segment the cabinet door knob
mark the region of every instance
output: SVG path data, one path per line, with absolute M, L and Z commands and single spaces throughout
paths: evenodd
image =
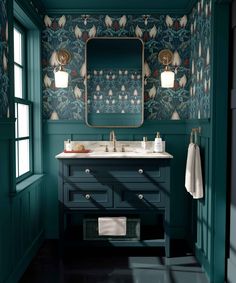
M 88 174 L 90 173 L 90 169 L 86 168 L 88 169 L 85 169 L 85 173 Z
M 85 197 L 87 200 L 91 198 L 90 194 L 86 194 Z
M 139 194 L 138 197 L 141 201 L 144 197 L 143 194 Z
M 138 170 L 139 174 L 143 174 L 143 169 L 140 169 Z

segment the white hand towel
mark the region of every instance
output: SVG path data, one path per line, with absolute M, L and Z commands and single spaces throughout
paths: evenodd
M 194 190 L 193 195 L 192 193 L 194 199 L 198 199 L 203 198 L 203 189 L 202 172 L 201 165 L 200 150 L 198 145 L 195 145 L 195 163 L 194 168 L 195 166 L 194 175 Z
M 191 194 L 194 192 L 194 184 L 195 166 L 195 145 L 194 143 L 190 143 L 188 148 L 187 161 L 186 165 L 185 180 L 185 186 L 187 191 Z
M 99 217 L 98 220 L 98 234 L 101 236 L 125 236 L 126 234 L 126 226 L 127 218 L 125 217 Z

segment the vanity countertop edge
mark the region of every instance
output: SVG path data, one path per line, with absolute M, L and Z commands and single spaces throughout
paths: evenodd
M 103 152 L 99 152 L 79 153 L 68 153 L 62 152 L 55 156 L 55 158 L 60 159 L 88 159 L 92 158 L 93 159 L 123 159 L 121 158 L 134 159 L 143 158 L 143 159 L 147 158 L 162 159 L 172 159 L 173 157 L 172 155 L 167 152 L 156 153 L 154 152 L 146 152 L 148 153 L 142 152 L 114 152 L 105 153 Z

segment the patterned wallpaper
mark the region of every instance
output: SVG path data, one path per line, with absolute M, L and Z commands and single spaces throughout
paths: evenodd
M 188 119 L 189 115 L 190 61 L 190 24 L 187 16 L 151 15 L 58 15 L 44 16 L 45 27 L 42 34 L 43 44 L 43 56 L 42 60 L 43 70 L 43 119 L 71 119 L 84 120 L 85 70 L 85 43 L 87 39 L 96 36 L 125 36 L 142 38 L 145 44 L 145 92 L 144 96 L 145 110 L 145 119 L 153 120 L 172 119 Z M 70 75 L 69 87 L 66 89 L 55 89 L 53 69 L 57 65 L 56 56 L 56 50 L 61 48 L 67 48 L 72 54 L 72 60 L 66 67 Z M 175 84 L 173 89 L 165 89 L 160 87 L 160 73 L 164 67 L 158 62 L 157 57 L 158 53 L 165 48 L 172 50 L 174 57 L 172 68 L 177 70 Z M 131 96 L 130 103 L 134 100 Z
M 7 0 L 0 0 L 0 118 L 6 118 L 8 115 L 8 93 L 9 79 L 7 70 L 8 68 L 8 23 L 6 7 Z
M 195 118 L 201 119 L 210 117 L 210 104 L 211 82 L 211 48 L 212 44 L 211 35 L 211 22 L 212 0 L 201 0 L 194 7 L 190 16 L 191 26 L 190 25 L 191 37 L 191 61 L 190 65 L 191 73 L 190 98 L 189 111 L 189 118 Z

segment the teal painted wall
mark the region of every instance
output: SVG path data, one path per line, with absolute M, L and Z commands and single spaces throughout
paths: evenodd
M 176 238 L 183 238 L 190 239 L 190 244 L 194 244 L 196 238 L 196 253 L 199 260 L 214 283 L 221 283 L 224 276 L 224 249 L 225 237 L 224 233 L 225 225 L 225 180 L 226 172 L 222 170 L 222 164 L 226 171 L 225 141 L 220 140 L 222 132 L 226 135 L 227 71 L 223 77 L 222 72 L 227 66 L 227 50 L 227 41 L 221 41 L 227 34 L 227 5 L 219 4 L 215 13 L 213 8 L 211 27 L 215 26 L 217 33 L 211 35 L 214 50 L 212 62 L 214 66 L 212 73 L 214 79 L 212 83 L 214 87 L 210 94 L 211 114 L 209 120 L 155 121 L 146 120 L 143 126 L 138 129 L 117 129 L 117 137 L 121 140 L 141 140 L 143 136 L 148 136 L 149 140 L 153 140 L 156 131 L 160 131 L 167 144 L 167 150 L 175 156 L 172 165 L 172 223 L 172 235 Z M 108 140 L 109 130 L 94 129 L 86 127 L 82 121 L 44 121 L 44 162 L 46 177 L 45 192 L 39 183 L 29 187 L 23 192 L 10 197 L 9 193 L 14 185 L 12 181 L 12 171 L 14 161 L 11 150 L 14 133 L 14 122 L 10 120 L 0 120 L 0 143 L 2 150 L 0 154 L 0 168 L 4 168 L 0 172 L 0 231 L 0 283 L 16 282 L 20 274 L 26 267 L 42 239 L 44 225 L 42 207 L 45 214 L 46 238 L 56 238 L 58 225 L 57 196 L 57 181 L 58 165 L 55 155 L 63 150 L 63 141 L 69 138 L 76 140 Z M 202 130 L 199 141 L 201 149 L 205 186 L 205 198 L 201 201 L 192 201 L 190 197 L 186 192 L 184 186 L 184 176 L 187 148 L 191 127 L 201 126 Z M 219 160 L 216 159 L 214 152 L 217 148 L 221 148 Z M 217 46 L 220 46 L 221 54 L 217 53 Z M 209 3 L 204 0 L 201 3 Z M 220 17 L 222 12 L 224 17 Z
M 28 265 L 44 238 L 43 208 L 44 198 L 43 187 L 41 181 L 36 182 L 21 192 L 11 195 L 13 175 L 12 171 L 14 167 L 13 160 L 11 152 L 11 148 L 14 136 L 14 121 L 8 121 L 2 122 L 0 119 L 0 146 L 1 150 L 0 155 L 0 211 L 0 278 L 0 283 L 16 283 Z
M 12 87 L 8 82 L 13 82 L 13 75 L 12 61 L 13 55 L 12 51 L 13 33 L 12 25 L 13 21 L 13 1 L 0 0 L 0 5 L 0 149 L 1 147 L 0 156 L 0 283 L 17 283 L 41 244 L 44 238 L 43 206 L 44 200 L 43 184 L 41 179 L 33 183 L 20 192 L 16 192 L 15 178 L 14 151 L 14 142 L 15 122 L 13 118 L 7 118 L 12 115 L 13 104 Z M 8 23 L 9 34 L 6 32 Z
M 141 142 L 143 136 L 147 136 L 149 140 L 154 140 L 155 133 L 160 130 L 162 137 L 166 140 L 167 146 L 167 150 L 175 157 L 172 163 L 173 196 L 171 205 L 172 209 L 172 235 L 176 238 L 187 238 L 189 230 L 188 225 L 189 218 L 185 216 L 188 211 L 188 203 L 189 197 L 184 188 L 184 175 L 186 156 L 186 150 L 189 137 L 186 133 L 185 128 L 185 122 L 181 121 L 171 122 L 166 121 L 160 122 L 156 122 L 146 121 L 143 126 L 137 129 L 116 129 L 115 132 L 118 140 L 140 140 Z M 51 184 L 46 186 L 46 212 L 47 218 L 45 219 L 46 236 L 50 238 L 58 237 L 57 183 L 58 171 L 58 162 L 54 156 L 63 150 L 63 141 L 68 139 L 77 140 L 108 140 L 110 130 L 95 129 L 86 127 L 83 122 L 69 121 L 48 121 L 44 123 L 44 168 L 47 173 L 45 184 Z

